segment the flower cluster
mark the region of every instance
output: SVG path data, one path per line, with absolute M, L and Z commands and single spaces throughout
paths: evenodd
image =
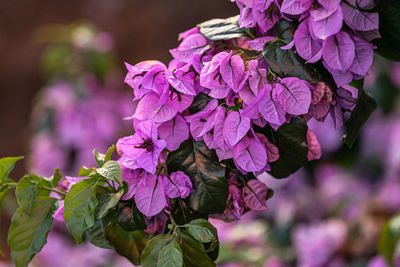
M 241 27 L 255 27 L 263 34 L 253 43 L 258 44 L 267 42 L 273 39 L 273 34 L 267 31 L 278 21 L 280 16 L 290 20 L 299 21 L 299 26 L 295 32 L 293 41 L 283 49 L 289 49 L 294 46 L 299 55 L 309 63 L 314 63 L 321 60 L 325 68 L 332 74 L 337 86 L 344 86 L 353 80 L 359 80 L 366 76 L 373 60 L 373 46 L 370 41 L 379 37 L 379 13 L 367 11 L 374 6 L 374 0 L 353 0 L 349 1 L 333 0 L 285 0 L 281 1 L 235 0 L 241 11 L 239 23 Z
M 306 120 L 314 119 L 324 121 L 329 114 L 332 118 L 337 129 L 343 125 L 343 113 L 354 108 L 357 93 L 347 82 L 340 83 L 336 80 L 338 88 L 324 80 L 313 84 L 296 77 L 278 77 L 269 67 L 268 60 L 260 54 L 261 46 L 274 39 L 272 27 L 280 18 L 295 19 L 299 16 L 301 22 L 294 36 L 294 40 L 286 49 L 296 45 L 299 55 L 313 63 L 322 57 L 326 68 L 336 77 L 332 70 L 349 73 L 352 79 L 365 76 L 372 59 L 372 45 L 362 39 L 360 33 L 343 28 L 343 3 L 313 3 L 314 1 L 238 1 L 241 12 L 239 23 L 240 27 L 255 27 L 258 39 L 240 38 L 223 41 L 212 41 L 206 38 L 197 27 L 179 34 L 180 43 L 178 47 L 169 51 L 173 58 L 167 66 L 158 61 L 145 61 L 134 65 L 126 64 L 128 71 L 125 81 L 134 89 L 134 113 L 128 118 L 133 120 L 134 134 L 120 139 L 117 144 L 121 167 L 129 172 L 129 182 L 131 190 L 126 198 L 134 197 L 139 210 L 149 218 L 159 213 L 169 205 L 168 198 L 187 197 L 194 188 L 188 175 L 183 172 L 169 174 L 165 163 L 169 152 L 177 150 L 185 140 L 203 141 L 209 149 L 215 150 L 219 161 L 233 160 L 236 169 L 242 174 L 252 173 L 256 175 L 271 170 L 270 163 L 279 160 L 279 148 L 262 132 L 256 130 L 267 126 L 276 131 L 284 124 L 295 118 Z M 247 210 L 250 206 L 236 197 L 245 195 L 245 189 L 249 183 L 243 184 L 238 191 L 230 186 L 228 201 L 236 205 L 234 218 L 239 218 L 239 210 Z M 308 160 L 318 159 L 321 155 L 321 149 L 315 134 L 307 130 Z M 329 25 L 325 34 L 313 32 L 314 23 L 326 23 L 319 20 L 335 21 L 341 27 L 335 32 Z M 234 172 L 229 172 L 227 179 L 232 187 L 235 183 Z M 178 192 L 189 192 L 171 195 L 167 192 L 171 186 Z M 305 48 L 312 48 L 310 59 L 305 57 Z M 352 49 L 339 44 L 343 41 L 352 44 Z M 367 15 L 376 18 L 374 13 Z M 338 22 L 337 13 L 341 14 Z M 358 14 L 362 11 L 354 10 Z

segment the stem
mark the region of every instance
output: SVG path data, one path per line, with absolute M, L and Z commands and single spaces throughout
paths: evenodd
M 66 196 L 66 192 L 61 191 L 57 189 L 53 188 L 45 187 L 47 186 L 38 185 L 40 188 L 45 190 L 54 192 L 59 194 L 60 195 L 64 196 L 64 197 Z

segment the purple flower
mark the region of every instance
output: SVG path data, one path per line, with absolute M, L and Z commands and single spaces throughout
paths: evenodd
M 322 42 L 313 38 L 310 32 L 308 19 L 301 23 L 295 33 L 294 37 L 294 41 L 296 49 L 298 53 L 302 58 L 307 60 L 307 62 L 312 63 L 316 62 L 321 58 L 322 54 Z
M 176 115 L 177 111 L 171 107 L 166 103 L 160 103 L 160 96 L 155 93 L 148 93 L 142 97 L 138 102 L 134 113 L 131 118 L 135 119 L 140 121 L 151 120 L 158 123 L 167 121 L 171 119 Z
M 235 55 L 231 56 L 233 52 L 229 53 L 229 58 L 224 60 L 221 62 L 220 71 L 221 76 L 225 82 L 234 92 L 238 92 L 244 85 L 244 84 L 247 80 L 248 76 L 248 74 L 245 70 L 245 66 L 243 61 L 240 55 Z
M 173 49 L 170 50 L 171 55 L 176 59 L 177 59 L 183 62 L 188 63 L 191 59 L 194 54 L 201 54 L 207 50 L 209 49 L 209 47 L 207 43 L 207 40 L 202 34 L 198 33 L 194 33 L 184 37 L 182 42 L 181 42 L 177 48 Z
M 138 183 L 139 183 L 140 169 L 135 169 L 135 170 L 127 168 L 124 165 L 120 164 L 120 165 L 122 172 L 122 181 L 126 182 L 128 185 L 128 190 L 126 194 L 120 199 L 124 200 L 128 200 L 132 198 L 135 195 Z
M 245 117 L 240 116 L 240 113 L 236 111 L 230 110 L 224 122 L 223 131 L 223 135 L 225 139 L 226 143 L 232 147 L 238 143 L 248 132 L 250 129 L 250 119 Z
M 126 64 L 128 71 L 124 81 L 134 89 L 135 99 L 139 99 L 143 97 L 147 93 L 153 91 L 157 93 L 163 92 L 169 85 L 166 79 L 164 71 L 167 69 L 165 65 L 158 61 L 150 60 L 152 61 L 144 61 L 139 63 L 134 66 L 127 63 Z
M 213 89 L 219 89 L 224 88 L 228 85 L 222 79 L 222 77 L 220 71 L 220 67 L 225 61 L 229 60 L 231 54 L 226 52 L 223 52 L 216 54 L 209 62 L 205 63 L 204 67 L 201 72 L 200 75 L 200 85 L 204 87 L 212 90 Z
M 172 120 L 165 122 L 158 127 L 158 133 L 160 138 L 166 141 L 166 148 L 171 151 L 178 149 L 181 143 L 189 138 L 189 128 L 186 122 L 181 115 L 176 115 Z
M 190 95 L 197 95 L 196 89 L 195 86 L 195 73 L 193 72 L 188 72 L 184 70 L 180 69 L 177 70 L 167 71 L 167 78 L 172 87 L 176 89 L 179 92 Z
M 250 107 L 254 105 L 258 105 L 258 110 L 262 117 L 264 119 L 271 124 L 277 125 L 280 126 L 286 121 L 285 112 L 283 108 L 280 103 L 276 100 L 272 98 L 272 87 L 268 84 L 254 102 L 257 102 L 249 105 Z
M 264 146 L 267 154 L 267 161 L 270 162 L 274 162 L 278 160 L 279 158 L 279 152 L 278 148 L 267 139 L 267 137 L 260 133 L 256 133 L 256 135 L 257 137 Z
M 244 196 L 245 194 L 244 200 L 248 208 L 252 210 L 259 211 L 267 209 L 267 205 L 266 203 L 268 191 L 268 187 L 263 183 L 255 179 L 249 181 L 244 189 Z
M 372 64 L 373 60 L 373 46 L 372 44 L 367 42 L 362 39 L 355 36 L 352 36 L 355 46 L 355 55 L 354 60 L 352 64 L 349 69 L 352 73 L 363 76 L 365 76 L 370 68 Z
M 349 0 L 348 2 L 350 5 L 344 2 L 341 5 L 343 12 L 344 20 L 348 26 L 355 30 L 364 31 L 368 31 L 375 30 L 379 29 L 379 15 L 377 12 L 371 13 L 373 12 L 364 12 L 358 9 L 352 7 L 349 5 L 357 6 L 363 9 L 367 9 L 371 7 L 375 4 L 373 0 Z
M 310 130 L 308 130 L 307 133 L 307 138 L 308 152 L 307 156 L 309 161 L 315 160 L 320 158 L 322 154 L 321 147 L 319 143 L 316 135 Z
M 157 140 L 157 129 L 152 121 L 146 121 L 138 124 L 136 129 L 136 133 L 132 136 L 125 137 L 118 140 L 117 145 L 117 151 L 121 154 L 120 163 L 126 167 L 130 169 L 134 169 L 143 168 L 148 172 L 154 174 L 156 170 L 158 163 L 158 159 L 162 150 L 166 147 L 166 142 L 163 140 Z
M 249 80 L 249 86 L 254 95 L 257 96 L 258 92 L 262 90 L 266 86 L 268 82 L 267 77 L 267 69 L 258 67 L 258 60 L 252 60 L 248 62 L 249 70 L 249 77 L 248 82 Z
M 163 182 L 165 189 L 166 195 L 170 198 L 177 198 L 179 197 L 184 198 L 188 197 L 192 190 L 192 183 L 190 179 L 184 172 L 180 171 L 176 172 L 171 173 L 170 177 L 164 176 L 163 178 Z
M 353 41 L 349 34 L 342 31 L 337 34 L 328 38 L 324 43 L 323 52 L 323 58 L 326 64 L 331 68 L 335 70 L 341 71 L 345 71 L 349 69 L 353 62 L 355 55 L 355 46 Z
M 299 15 L 305 12 L 311 8 L 312 0 L 303 1 L 301 0 L 284 0 L 282 3 L 281 8 L 281 12 L 292 15 Z
M 254 172 L 262 170 L 266 166 L 267 162 L 267 155 L 265 149 L 263 145 L 259 140 L 255 138 L 245 137 L 233 148 L 233 158 L 236 166 L 246 172 Z
M 304 81 L 295 77 L 289 77 L 281 80 L 280 83 L 276 83 L 272 91 L 273 100 L 279 102 L 283 109 L 288 113 L 292 115 L 298 115 L 307 114 L 308 110 L 311 103 L 311 92 L 308 84 Z
M 148 217 L 154 216 L 160 213 L 167 205 L 166 197 L 163 182 L 164 177 L 146 173 L 147 172 L 142 172 L 135 196 L 135 201 L 136 205 L 140 212 L 141 212 Z
M 343 23 L 343 15 L 342 10 L 340 6 L 331 14 L 331 10 L 326 10 L 322 5 L 320 8 L 311 13 L 311 17 L 309 22 L 310 24 L 310 29 L 315 36 L 320 39 L 324 40 L 333 35 L 337 34 L 341 30 Z

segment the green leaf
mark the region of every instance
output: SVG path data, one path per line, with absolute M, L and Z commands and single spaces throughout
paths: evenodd
M 385 72 L 381 72 L 378 77 L 375 84 L 373 91 L 373 96 L 377 101 L 379 106 L 383 111 L 386 115 L 393 111 L 396 106 L 396 101 L 400 92 L 398 88 L 395 86 L 391 80 L 390 76 Z
M 186 227 L 187 231 L 197 240 L 203 243 L 207 243 L 211 242 L 211 244 L 209 250 L 210 251 L 214 250 L 217 247 L 218 243 L 218 237 L 217 230 L 211 223 L 204 219 L 196 219 L 185 225 L 182 227 Z
M 136 265 L 140 265 L 140 258 L 144 249 L 150 238 L 150 236 L 142 231 L 127 232 L 117 225 L 111 224 L 106 229 L 106 236 L 108 241 L 114 246 L 117 253 L 129 259 L 132 263 Z
M 248 32 L 240 28 L 238 23 L 239 19 L 239 15 L 225 19 L 213 19 L 202 23 L 197 25 L 198 26 L 202 35 L 209 40 L 217 41 L 218 40 L 228 40 L 236 38 L 245 38 L 249 37 Z
M 95 149 L 93 150 L 93 154 L 95 158 L 95 160 L 99 167 L 102 167 L 104 165 L 105 159 L 105 154 L 103 154 L 99 152 Z
M 181 231 L 181 235 L 182 239 L 179 243 L 183 253 L 183 258 L 185 266 L 196 267 L 203 267 L 216 266 L 216 264 L 210 259 L 206 253 L 202 244 L 185 231 Z
M 272 72 L 282 78 L 285 77 L 297 77 L 310 83 L 315 83 L 321 81 L 325 81 L 335 88 L 336 86 L 331 75 L 327 72 L 325 68 L 319 64 L 308 64 L 296 53 L 294 47 L 286 51 L 280 48 L 290 43 L 293 39 L 294 33 L 297 27 L 295 23 L 284 20 L 279 21 L 281 22 L 276 23 L 273 29 L 276 32 L 278 39 L 265 44 L 263 51 L 263 55 L 267 62 Z
M 31 210 L 32 206 L 33 205 L 36 198 L 37 190 L 38 185 L 40 178 L 34 175 L 27 175 L 29 176 L 25 176 L 21 179 L 17 185 L 15 193 L 17 200 L 18 204 L 27 214 L 31 214 Z
M 225 210 L 226 202 L 228 195 L 228 184 L 225 175 L 225 169 L 219 162 L 214 150 L 211 150 L 207 148 L 204 142 L 195 142 L 192 140 L 188 140 L 181 144 L 179 149 L 168 154 L 167 163 L 169 173 L 177 171 L 182 171 L 189 176 L 193 184 L 194 192 L 186 199 L 190 208 L 202 214 L 222 213 Z
M 396 0 L 386 0 L 380 2 L 376 8 L 379 14 L 379 30 L 381 37 L 373 41 L 378 48 L 376 52 L 385 57 L 391 60 L 400 61 L 400 18 L 398 15 L 400 12 L 400 1 Z
M 202 218 L 206 219 L 208 217 L 206 216 L 201 214 L 188 207 L 187 203 L 182 199 L 178 198 L 176 199 L 171 199 L 171 215 L 175 221 L 178 225 L 183 225 L 188 223 L 193 220 Z M 169 221 L 168 219 L 169 223 L 172 223 Z
M 103 177 L 110 180 L 118 182 L 118 184 L 122 186 L 122 181 L 121 179 L 122 175 L 122 171 L 120 166 L 118 162 L 109 160 L 111 161 L 106 162 L 102 167 L 97 169 L 96 172 L 102 176 Z
M 209 102 L 212 98 L 209 96 L 202 93 L 201 93 L 197 95 L 196 96 L 193 101 L 193 102 L 188 109 L 191 114 L 197 113 L 198 112 L 206 107 Z
M 56 168 L 53 175 L 49 180 L 54 188 L 55 187 L 56 187 L 61 179 L 62 179 L 63 175 L 60 173 L 60 169 Z
M 7 179 L 10 173 L 13 169 L 15 166 L 16 162 L 24 158 L 24 157 L 20 156 L 22 157 L 5 157 L 0 159 L 0 183 L 1 183 Z
M 154 237 L 149 241 L 144 249 L 140 258 L 140 262 L 142 267 L 152 267 L 157 266 L 159 256 L 160 252 L 168 243 L 171 239 L 171 235 L 167 234 L 162 234 Z
M 307 155 L 308 151 L 306 135 L 307 135 L 307 125 L 304 121 L 297 119 L 292 119 L 291 123 L 282 125 L 276 132 L 268 126 L 264 130 L 269 140 L 278 147 L 280 157 L 277 161 L 270 163 L 271 169 L 270 174 L 276 178 L 285 178 L 295 172 L 307 162 Z
M 115 145 L 111 145 L 113 146 L 109 147 L 106 153 L 107 154 L 103 154 L 99 152 L 95 149 L 93 150 L 93 154 L 95 158 L 96 162 L 100 168 L 101 167 L 106 163 L 106 162 L 110 160 L 112 155 L 115 150 L 116 146 Z
M 39 177 L 35 175 L 26 175 L 21 178 L 17 185 L 15 193 L 19 206 L 28 214 L 30 214 L 32 206 L 33 205 L 37 195 L 46 196 L 50 195 L 48 190 L 40 189 L 40 186 L 45 186 L 51 188 L 51 182 L 43 178 Z
M 350 148 L 353 146 L 358 136 L 360 130 L 377 107 L 377 104 L 373 97 L 363 89 L 363 85 L 364 81 L 363 80 L 359 81 L 354 81 L 355 85 L 358 89 L 358 94 L 357 103 L 350 116 L 349 120 L 345 124 L 346 134 L 344 138 L 344 143 Z
M 91 175 L 94 171 L 95 172 L 96 169 L 94 168 L 87 168 L 86 166 L 82 166 L 80 170 L 79 171 L 79 176 L 84 177 Z
M 8 243 L 11 249 L 11 254 L 16 267 L 22 267 L 27 266 L 35 254 L 39 252 L 46 243 L 47 235 L 52 225 L 52 215 L 56 207 L 56 200 L 46 197 L 38 198 L 32 206 L 31 215 L 26 214 L 22 208 L 18 208 L 13 215 L 8 237 Z
M 99 219 L 107 215 L 108 211 L 113 208 L 116 207 L 119 201 L 123 194 L 123 189 L 121 186 L 118 191 L 114 193 L 109 192 L 109 190 L 104 187 L 98 187 L 97 189 L 96 196 L 98 203 L 95 210 L 96 219 Z
M 182 251 L 175 239 L 174 239 L 161 249 L 159 254 L 157 263 L 157 267 L 182 267 L 183 265 L 183 256 Z
M 385 224 L 382 229 L 378 244 L 378 251 L 385 259 L 387 263 L 391 266 L 393 266 L 393 258 L 396 247 L 398 245 L 400 238 L 400 214 L 398 214 L 391 219 L 387 222 Z
M 105 218 L 99 219 L 95 221 L 94 225 L 86 230 L 86 235 L 89 241 L 94 245 L 101 248 L 108 249 L 114 249 L 114 246 L 107 240 L 106 235 L 106 226 L 108 225 L 109 221 L 107 217 Z
M 2 207 L 3 201 L 6 195 L 12 187 L 10 186 L 3 186 L 5 187 L 1 187 L 0 192 L 0 214 L 2 214 Z M 4 257 L 5 256 L 0 241 L 0 255 Z M 1 224 L 2 220 L 0 220 L 0 230 L 1 228 Z M 2 240 L 1 235 L 1 230 L 0 233 L 0 240 Z
M 73 185 L 72 186 L 65 197 L 64 206 L 64 217 L 67 225 L 72 234 L 77 242 L 78 243 L 82 243 L 82 236 L 86 229 L 94 225 L 94 216 L 95 208 L 97 204 L 96 193 L 97 179 L 85 179 Z
M 138 210 L 133 200 L 128 200 L 130 201 L 126 201 L 120 202 L 118 205 L 117 216 L 117 221 L 120 227 L 127 231 L 143 230 L 147 228 L 144 215 Z

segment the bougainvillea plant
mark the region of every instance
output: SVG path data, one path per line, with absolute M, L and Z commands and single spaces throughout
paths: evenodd
M 275 178 L 287 177 L 309 161 L 320 158 L 321 150 L 315 135 L 307 128 L 307 120 L 323 120 L 330 115 L 336 128 L 345 127 L 344 142 L 350 147 L 354 144 L 359 130 L 376 107 L 375 101 L 363 89 L 363 79 L 372 63 L 374 49 L 384 55 L 399 59 L 399 30 L 398 13 L 400 6 L 397 1 L 348 0 L 236 0 L 241 15 L 232 18 L 210 20 L 180 34 L 178 47 L 169 51 L 173 58 L 167 66 L 158 61 L 145 61 L 134 65 L 126 64 L 128 71 L 125 82 L 132 87 L 134 112 L 129 118 L 133 124 L 133 135 L 122 138 L 104 154 L 93 151 L 98 167 L 82 167 L 78 177 L 63 177 L 57 169 L 50 179 L 28 174 L 17 183 L 7 177 L 18 158 L 2 158 L 0 166 L 1 197 L 13 186 L 19 206 L 12 219 L 8 240 L 16 266 L 26 266 L 44 244 L 53 219 L 63 220 L 78 243 L 85 238 L 99 247 L 114 249 L 137 265 L 148 266 L 214 266 L 219 247 L 217 231 L 206 219 L 215 218 L 230 221 L 238 220 L 246 211 L 267 209 L 266 200 L 272 196 L 272 191 L 256 177 L 266 171 Z

